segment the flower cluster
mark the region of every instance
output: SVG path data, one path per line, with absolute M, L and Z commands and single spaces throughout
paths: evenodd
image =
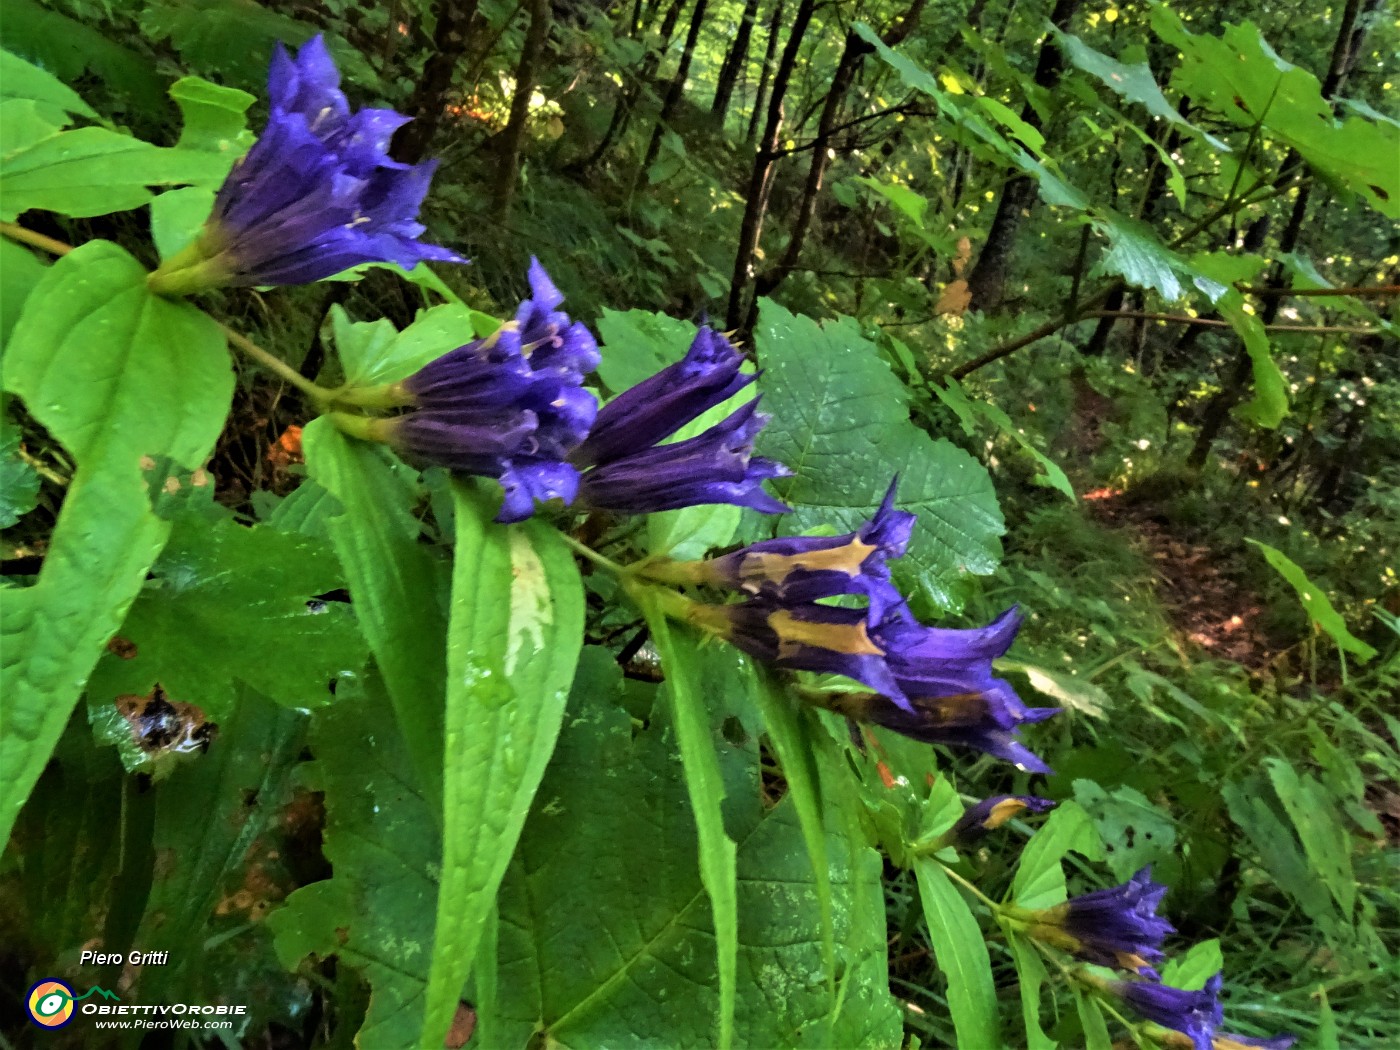
M 498 479 L 506 493 L 498 521 L 515 522 L 532 516 L 536 502 L 557 499 L 573 502 L 580 478 L 566 457 L 586 436 L 597 413 L 597 399 L 582 387 L 583 378 L 599 363 L 597 344 L 586 327 L 558 309 L 564 299 L 537 260 L 533 260 L 528 274 L 532 296 L 520 304 L 514 319 L 488 338 L 477 340 L 448 352 L 377 397 L 380 405 L 405 405 L 412 410 L 396 417 L 374 421 L 365 435 L 386 441 L 412 459 L 446 467 L 455 472 Z
M 1151 880 L 1150 868 L 1143 868 L 1123 885 L 1078 896 L 1059 906 L 1030 913 L 1027 917 L 1030 936 L 1064 949 L 1087 961 L 1132 971 L 1156 980 L 1159 976 L 1150 964 L 1164 958 L 1160 948 L 1165 937 L 1176 930 L 1170 923 L 1156 915 L 1156 910 L 1168 888 Z
M 417 241 L 425 229 L 416 218 L 437 162 L 406 165 L 387 155 L 392 133 L 410 119 L 390 109 L 362 109 L 352 114 L 339 85 L 339 74 L 320 35 L 304 44 L 293 59 L 279 43 L 269 71 L 270 116 L 266 128 L 251 149 L 237 163 L 216 196 L 213 213 L 195 242 L 168 261 L 149 278 L 152 289 L 165 294 L 185 294 L 214 287 L 311 283 L 366 262 L 392 262 L 410 268 L 422 260 L 466 262 L 451 250 Z
M 991 663 L 1008 650 L 1020 626 L 1020 614 L 1014 607 L 981 629 L 930 628 L 918 622 L 891 579 L 887 561 L 905 554 L 916 516 L 895 508 L 896 483 L 892 482 L 874 516 L 855 532 L 841 537 L 788 537 L 759 543 L 708 561 L 649 565 L 644 572 L 663 582 L 704 584 L 740 593 L 744 600 L 727 604 L 687 603 L 674 607 L 686 620 L 779 669 L 841 675 L 867 686 L 872 692 L 817 691 L 811 699 L 856 720 L 877 724 L 920 741 L 965 747 L 1000 757 L 1027 771 L 1050 772 L 1049 767 L 1018 740 L 1018 727 L 1054 716 L 1058 708 L 1027 708 L 1007 682 L 994 676 Z M 854 595 L 866 600 L 863 608 L 826 604 L 828 599 Z

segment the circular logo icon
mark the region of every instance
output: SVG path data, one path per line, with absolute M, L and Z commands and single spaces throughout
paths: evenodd
M 68 985 L 55 979 L 45 979 L 33 985 L 28 993 L 26 1004 L 30 1018 L 36 1025 L 51 1029 L 63 1027 L 71 1021 L 75 1012 L 73 991 Z

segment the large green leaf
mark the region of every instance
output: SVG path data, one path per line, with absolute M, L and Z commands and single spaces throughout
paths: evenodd
M 1077 802 L 1066 801 L 1060 804 L 1022 850 L 1012 888 L 1016 904 L 1024 908 L 1045 908 L 1061 903 L 1066 899 L 1066 885 L 1060 861 L 1071 849 L 1091 859 L 1102 860 L 1104 856 L 1102 840 L 1091 818 Z
M 117 629 L 167 538 L 169 526 L 152 512 L 141 467 L 143 457 L 167 456 L 191 470 L 203 463 L 224 423 L 234 379 L 219 327 L 192 306 L 155 297 L 146 289 L 144 268 L 118 246 L 93 241 L 57 261 L 30 295 L 6 351 L 4 388 L 21 396 L 32 416 L 61 442 L 78 465 L 35 585 L 7 595 L 0 612 L 1 657 L 7 713 L 0 731 L 0 767 L 7 771 L 0 792 L 0 835 L 5 835 L 43 767 L 104 646 Z
M 678 1050 L 715 1046 L 718 983 L 711 909 L 699 870 L 696 830 L 666 708 L 659 708 L 645 729 L 637 730 L 620 704 L 622 674 L 605 650 L 585 649 L 567 723 L 501 892 L 498 1005 L 489 1044 L 492 1050 L 523 1050 L 528 1045 L 567 1048 L 667 1046 Z M 838 958 L 844 964 L 843 985 L 833 1002 L 824 967 L 816 884 L 791 801 L 765 811 L 757 790 L 757 756 L 753 747 L 718 744 L 726 788 L 725 825 L 737 841 L 739 941 L 735 1047 L 892 1047 L 901 1043 L 900 1015 L 888 991 L 879 857 L 830 827 L 826 837 Z
M 554 529 L 536 521 L 506 527 L 492 522 L 493 502 L 467 482 L 453 484 L 456 539 L 449 629 L 444 766 L 444 838 L 433 957 L 426 996 L 421 1046 L 441 1046 L 450 1025 L 510 858 L 556 741 L 582 643 L 584 594 L 574 558 Z
M 65 122 L 64 113 L 70 113 L 97 120 L 98 116 L 73 90 L 47 71 L 6 50 L 0 50 L 0 99 L 30 99 L 46 107 L 45 114 L 53 123 Z
M 1258 548 L 1273 569 L 1281 575 L 1295 590 L 1310 620 L 1328 634 L 1339 648 L 1353 654 L 1363 663 L 1375 657 L 1377 650 L 1350 632 L 1343 617 L 1337 612 L 1325 592 L 1309 579 L 1301 567 L 1276 548 L 1248 537 L 1246 541 Z
M 193 184 L 217 185 L 227 172 L 231 156 L 203 150 L 160 147 L 98 126 L 58 132 L 6 157 L 0 172 L 0 218 L 11 220 L 28 209 L 48 210 L 75 217 L 95 216 L 139 207 L 153 198 L 147 186 Z
M 303 431 L 303 446 L 311 476 L 337 500 L 341 511 L 328 520 L 330 536 L 344 570 L 356 616 L 383 677 L 421 789 L 435 810 L 441 797 L 443 703 L 445 694 L 448 566 L 419 540 L 423 528 L 414 513 L 419 494 L 415 474 L 384 448 L 345 437 L 323 418 L 312 421 Z
M 1400 151 L 1400 126 L 1359 116 L 1336 119 L 1315 75 L 1280 58 L 1254 24 L 1226 25 L 1220 37 L 1188 33 L 1178 16 L 1165 6 L 1156 5 L 1149 16 L 1155 32 L 1182 53 L 1182 63 L 1173 77 L 1173 84 L 1186 95 L 1216 111 L 1242 129 L 1262 128 L 1272 140 L 1293 148 L 1318 172 L 1364 198 L 1374 209 L 1391 218 L 1400 217 L 1400 166 L 1394 162 Z
M 342 362 L 347 383 L 358 385 L 395 382 L 404 379 L 428 363 L 475 338 L 474 319 L 479 313 L 459 304 L 444 304 L 422 312 L 413 323 L 399 333 L 389 321 L 353 322 L 341 307 L 334 305 L 329 316 L 338 354 Z
M 358 971 L 371 985 L 369 1008 L 355 1041 L 367 1050 L 419 1050 L 424 986 L 432 953 L 434 914 L 441 849 L 435 810 L 414 786 L 415 769 L 396 725 L 383 717 L 382 699 L 372 693 L 364 698 L 349 698 L 314 713 L 309 740 L 316 761 L 309 771 L 308 786 L 325 793 L 326 817 L 322 848 L 334 871 L 333 877 L 296 890 L 267 920 L 275 935 L 276 951 L 286 967 L 296 969 L 307 956 L 337 957 L 340 963 Z
M 1001 1046 L 996 991 L 985 937 L 970 907 L 941 864 L 932 858 L 918 859 L 915 871 L 923 912 L 936 962 L 948 981 L 947 1000 L 960 1047 L 996 1047 Z
M 1349 919 L 1356 904 L 1357 882 L 1352 863 L 1353 845 L 1347 833 L 1345 824 L 1330 794 L 1317 779 L 1309 774 L 1300 774 L 1286 761 L 1277 757 L 1267 759 L 1264 764 L 1278 797 L 1296 830 L 1312 869 L 1320 876 L 1340 908 L 1343 916 Z
M 693 639 L 675 634 L 659 607 L 652 603 L 644 603 L 648 625 L 666 674 L 666 691 L 671 701 L 675 731 L 696 828 L 701 882 L 709 898 L 715 940 L 719 990 L 717 1040 L 720 1050 L 727 1050 L 733 1044 L 737 972 L 738 938 L 736 843 L 725 831 L 723 808 L 726 791 L 710 720 L 698 686 L 701 680 L 695 663 Z
M 146 695 L 157 681 L 172 699 L 195 703 L 214 721 L 221 721 L 233 706 L 236 682 L 245 682 L 260 693 L 286 706 L 308 708 L 332 701 L 331 683 L 363 666 L 366 648 L 349 605 L 312 599 L 343 586 L 343 572 L 327 544 L 262 526 L 245 528 L 227 519 L 214 524 L 189 514 L 179 520 L 150 580 L 123 623 L 122 637 L 135 645 L 135 654 L 105 655 L 89 687 L 94 700 L 129 694 Z
M 765 411 L 773 415 L 760 440 L 760 451 L 785 463 L 796 475 L 776 488 L 795 510 L 778 524 L 785 532 L 823 526 L 853 531 L 876 510 L 893 476 L 899 475 L 899 506 L 919 515 L 907 556 L 895 565 L 897 574 L 916 581 L 938 607 L 960 608 L 969 575 L 989 575 L 999 562 L 1003 521 L 989 474 L 972 457 L 944 439 L 936 440 L 910 422 L 907 392 L 850 318 L 823 325 L 764 300 L 756 336 Z

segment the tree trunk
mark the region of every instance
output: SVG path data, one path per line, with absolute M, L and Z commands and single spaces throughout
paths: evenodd
M 435 9 L 436 30 L 434 34 L 436 49 L 428 58 L 421 77 L 404 110 L 415 118 L 396 135 L 393 153 L 397 160 L 414 165 L 423 159 L 439 126 L 456 67 L 464 55 L 478 8 L 478 0 L 438 0 Z
M 1208 403 L 1187 464 L 1189 469 L 1198 470 L 1204 466 L 1214 443 L 1234 407 L 1243 396 L 1253 366 L 1248 354 L 1241 348 L 1228 378 L 1217 395 Z M 1321 88 L 1323 98 L 1330 100 L 1341 91 L 1356 64 L 1369 20 L 1359 18 L 1363 0 L 1348 0 L 1343 12 L 1338 33 Z M 1305 181 L 1299 188 L 1289 220 L 1280 236 L 1278 254 L 1285 255 L 1295 250 L 1303 228 L 1309 204 L 1311 184 Z M 1265 326 L 1273 323 L 1283 300 L 1281 296 L 1268 296 L 1261 311 L 1260 320 Z M 1290 149 L 1280 169 L 1286 170 L 1302 160 L 1295 150 Z M 1271 287 L 1283 287 L 1281 262 L 1275 269 L 1268 283 Z M 1367 15 L 1380 5 L 1381 0 L 1367 0 Z
M 677 69 L 669 84 L 647 149 L 638 174 L 638 181 L 643 177 L 657 157 L 665 129 L 682 97 L 707 6 L 708 0 L 696 0 L 687 35 Z
M 745 137 L 746 143 L 752 144 L 756 139 L 760 117 L 765 108 L 770 80 L 773 72 L 776 46 L 784 12 L 785 0 L 776 0 L 769 26 L 760 78 Z
M 758 6 L 758 0 L 747 0 L 733 44 L 729 50 L 718 74 L 715 93 L 710 113 L 720 128 L 723 127 L 728 108 L 736 85 L 747 61 L 749 47 Z
M 823 105 L 812 147 L 807 177 L 788 245 L 778 265 L 756 278 L 751 315 L 759 296 L 770 294 L 796 268 L 814 217 L 830 155 L 831 136 L 847 92 L 857 76 L 866 56 L 875 49 L 853 31 L 847 34 L 844 48 Z M 927 0 L 913 0 L 908 9 L 881 38 L 887 47 L 893 47 L 902 42 L 917 25 Z M 745 327 L 751 327 L 751 316 L 745 321 Z
M 660 64 L 661 57 L 667 49 L 681 10 L 687 0 L 673 0 L 663 19 L 660 30 L 661 40 L 660 46 L 646 55 L 633 82 L 619 98 L 608 127 L 595 149 L 585 158 L 571 165 L 571 170 L 578 173 L 585 172 L 600 161 L 625 130 L 632 112 L 646 85 Z M 648 16 L 653 12 L 649 7 Z
M 783 104 L 789 81 L 816 4 L 816 0 L 801 0 L 774 78 L 763 138 L 756 152 L 749 182 L 726 314 L 726 326 L 732 329 L 737 327 L 745 315 L 744 303 L 745 293 L 752 274 L 752 261 L 758 244 L 770 189 L 774 159 L 783 117 Z
M 985 311 L 995 307 L 1001 301 L 1023 212 L 1035 201 L 1035 183 L 1029 176 L 1017 175 L 1010 179 L 1004 186 L 987 240 L 968 278 L 971 308 Z M 1061 70 L 1061 57 L 1053 37 L 1047 37 L 1041 48 L 1034 77 L 1035 85 L 1050 90 L 1058 82 Z M 1049 20 L 1060 30 L 1066 29 L 1081 0 L 1057 0 Z M 1021 118 L 1039 131 L 1042 121 L 1028 101 L 1022 108 Z
M 493 190 L 493 203 L 497 218 L 503 221 L 508 214 L 515 190 L 530 101 L 535 85 L 536 70 L 551 27 L 549 0 L 529 0 L 530 19 L 516 71 L 514 92 L 508 122 L 499 139 L 499 165 Z

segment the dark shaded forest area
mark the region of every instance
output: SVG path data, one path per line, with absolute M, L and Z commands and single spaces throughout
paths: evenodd
M 1321 1050 L 1395 1046 L 1400 980 L 1400 19 L 1384 0 L 342 0 L 0 0 L 0 825 L 0 1046 L 527 1049 L 604 1047 Z

